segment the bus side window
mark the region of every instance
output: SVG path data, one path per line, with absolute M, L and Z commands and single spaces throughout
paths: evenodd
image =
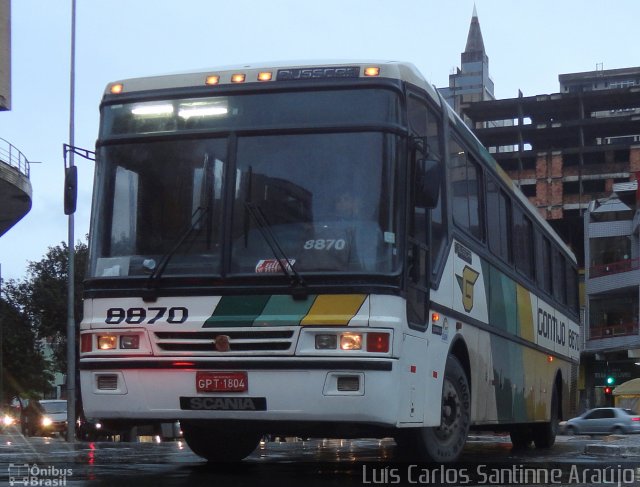
M 511 201 L 501 189 L 493 177 L 487 177 L 487 223 L 488 229 L 487 236 L 489 247 L 493 254 L 499 257 L 506 263 L 511 263 L 512 259 L 511 205 Z
M 519 207 L 515 206 L 513 210 L 513 222 L 514 248 L 514 258 L 516 269 L 526 276 L 533 279 L 535 270 L 533 259 L 534 258 L 533 247 L 533 226 L 531 221 L 522 211 Z
M 551 247 L 549 239 L 541 234 L 537 233 L 538 238 L 536 239 L 538 247 L 537 253 L 538 259 L 537 280 L 538 286 L 542 288 L 547 293 L 551 295 L 552 293 L 552 270 L 551 251 Z
M 566 304 L 567 302 L 566 274 L 565 269 L 566 265 L 564 256 L 559 251 L 554 249 L 553 254 L 553 268 L 554 296 L 559 303 Z
M 481 170 L 471 156 L 467 154 L 462 146 L 456 139 L 451 139 L 450 144 L 450 153 L 449 168 L 450 187 L 452 191 L 452 210 L 454 222 L 480 240 L 483 238 L 483 220 L 482 201 L 480 197 Z

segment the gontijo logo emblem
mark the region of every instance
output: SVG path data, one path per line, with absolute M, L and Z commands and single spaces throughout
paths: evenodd
M 474 286 L 479 276 L 479 273 L 470 267 L 466 265 L 461 276 L 456 274 L 456 278 L 462 293 L 462 303 L 466 312 L 470 312 L 472 310 L 474 303 Z

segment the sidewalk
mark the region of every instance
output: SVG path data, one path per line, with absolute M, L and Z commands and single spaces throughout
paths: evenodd
M 624 436 L 614 435 L 604 436 L 601 442 L 590 444 L 585 445 L 585 454 L 604 456 L 636 457 L 640 457 L 640 434 L 635 435 Z

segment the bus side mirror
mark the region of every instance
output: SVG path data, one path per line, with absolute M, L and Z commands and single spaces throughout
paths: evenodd
M 77 166 L 71 166 L 65 169 L 64 192 L 64 211 L 65 215 L 70 215 L 76 212 L 77 196 Z
M 421 159 L 417 161 L 416 179 L 416 203 L 420 206 L 427 208 L 433 208 L 437 206 L 438 202 L 441 184 L 441 170 L 439 162 L 435 160 L 425 159 Z

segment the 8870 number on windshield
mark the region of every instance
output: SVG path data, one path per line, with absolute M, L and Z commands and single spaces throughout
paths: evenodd
M 138 307 L 124 308 L 115 307 L 107 309 L 105 324 L 116 325 L 123 323 L 134 325 L 141 324 L 153 324 L 159 321 L 164 321 L 168 323 L 175 324 L 184 323 L 188 318 L 188 309 L 184 307 L 152 307 L 146 308 Z

